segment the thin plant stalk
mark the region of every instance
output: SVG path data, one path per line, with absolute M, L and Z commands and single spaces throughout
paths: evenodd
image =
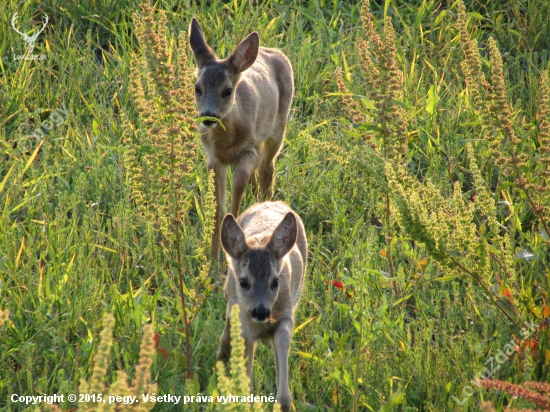
M 396 299 L 399 293 L 398 290 L 397 283 L 395 279 L 395 273 L 392 256 L 391 249 L 391 242 L 392 236 L 391 238 L 390 217 L 390 203 L 389 194 L 386 194 L 386 216 L 387 234 L 386 239 L 388 264 L 389 262 L 390 276 L 394 279 L 392 282 L 395 295 Z
M 356 357 L 355 367 L 355 371 L 354 392 L 353 397 L 352 412 L 357 412 L 358 408 L 359 390 L 359 372 L 360 358 L 362 350 L 363 326 L 364 326 L 363 317 L 363 301 L 365 294 L 361 293 L 359 300 L 359 324 L 360 326 Z M 361 292 L 364 290 L 364 276 L 360 276 L 360 282 Z
M 180 245 L 180 238 L 179 229 L 176 225 L 176 243 L 178 263 L 179 289 L 184 321 L 185 338 L 186 358 L 186 370 L 187 368 L 186 377 L 188 380 L 192 378 L 191 371 L 191 360 L 190 337 L 190 332 L 189 334 L 190 325 L 187 317 L 187 313 L 185 300 L 185 296 L 183 288 L 183 274 L 181 254 Z M 179 208 L 176 205 L 175 212 L 176 214 Z
M 192 378 L 191 371 L 191 359 L 190 336 L 190 324 L 188 320 L 187 313 L 184 290 L 183 287 L 183 265 L 181 253 L 181 243 L 179 226 L 178 222 L 179 210 L 179 195 L 176 191 L 175 195 L 174 210 L 174 216 L 176 240 L 176 249 L 178 265 L 177 263 L 179 282 L 179 289 L 184 321 L 186 357 L 186 379 L 188 380 Z M 174 151 L 173 138 L 172 136 L 171 149 L 172 147 L 171 156 L 171 162 L 172 170 L 174 170 L 174 158 L 175 160 Z

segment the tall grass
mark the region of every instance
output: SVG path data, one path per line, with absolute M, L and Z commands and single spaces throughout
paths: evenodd
M 549 260 L 548 233 L 541 222 L 548 217 L 545 169 L 548 110 L 543 108 L 548 77 L 548 4 L 544 1 L 466 3 L 463 26 L 459 26 L 457 4 L 427 0 L 371 3 L 372 31 L 395 46 L 393 66 L 398 92 L 386 102 L 404 117 L 404 128 L 394 134 L 406 147 L 395 156 L 380 156 L 384 138 L 377 94 L 387 91 L 387 83 L 369 84 L 359 43 L 367 40 L 359 2 L 313 1 L 161 1 L 154 2 L 155 17 L 164 10 L 170 50 L 174 50 L 192 15 L 200 19 L 209 43 L 224 57 L 249 31 L 258 30 L 262 45 L 281 48 L 290 58 L 295 72 L 295 94 L 284 147 L 276 163 L 275 199 L 287 201 L 304 220 L 310 245 L 306 290 L 296 313 L 296 328 L 290 358 L 290 385 L 296 410 L 427 411 L 475 411 L 481 401 L 490 400 L 498 410 L 531 405 L 523 400 L 477 387 L 471 380 L 487 373 L 488 361 L 514 339 L 514 351 L 491 377 L 516 384 L 550 380 L 548 321 Z M 143 216 L 132 192 L 124 157 L 129 154 L 125 122 L 140 131 L 143 123 L 129 94 L 134 52 L 140 51 L 133 14 L 139 11 L 138 0 L 113 3 L 104 0 L 21 2 L 6 0 L 0 6 L 0 288 L 0 310 L 9 310 L 9 318 L 0 328 L 0 410 L 21 411 L 27 406 L 11 401 L 11 394 L 29 395 L 78 393 L 80 379 L 91 380 L 104 316 L 111 312 L 116 320 L 107 375 L 113 383 L 115 371 L 127 371 L 129 383 L 136 375 L 144 324 L 155 325 L 156 353 L 149 371 L 158 394 L 209 395 L 216 393 L 215 354 L 224 323 L 223 264 L 207 275 L 209 292 L 188 293 L 187 312 L 182 311 L 173 254 L 168 243 Z M 526 157 L 520 173 L 537 202 L 531 204 L 515 174 L 506 174 L 485 134 L 501 131 L 476 100 L 466 79 L 463 48 L 466 34 L 479 50 L 479 70 L 490 81 L 497 50 L 502 59 L 502 83 L 498 89 L 516 139 L 514 155 Z M 187 215 L 180 227 L 184 285 L 194 285 L 204 263 L 205 206 L 209 183 L 203 152 L 197 149 L 185 182 Z M 451 245 L 444 265 L 418 234 L 407 229 L 400 214 L 408 204 L 419 214 L 432 207 L 426 223 L 441 228 L 441 240 Z M 23 53 L 26 43 L 9 25 L 14 12 L 28 32 L 45 12 L 51 18 L 33 51 L 48 56 L 46 61 L 15 61 L 12 56 Z M 272 350 L 260 345 L 254 365 L 253 381 L 256 394 L 277 393 Z M 192 315 L 189 342 L 193 380 L 187 380 L 183 313 Z M 483 273 L 482 282 L 447 264 L 451 258 Z M 521 323 L 539 325 L 530 339 L 522 339 Z M 215 410 L 215 403 L 186 405 L 192 410 Z M 371 55 L 372 68 L 380 69 L 382 56 Z M 473 232 L 457 232 L 467 217 Z M 182 407 L 159 403 L 155 410 L 174 410 Z M 396 180 L 388 180 L 388 162 L 395 167 Z M 68 114 L 61 123 L 53 121 L 65 106 Z M 79 405 L 67 401 L 58 406 L 64 411 Z M 242 209 L 253 204 L 255 197 L 247 194 Z M 40 141 L 31 136 L 39 127 L 45 134 Z M 470 205 L 494 204 L 494 211 Z M 135 149 L 148 153 L 142 140 Z M 351 110 L 342 96 L 357 104 Z M 399 198 L 399 183 L 407 196 Z

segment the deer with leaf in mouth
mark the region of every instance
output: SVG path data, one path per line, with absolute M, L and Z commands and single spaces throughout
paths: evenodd
M 226 190 L 227 166 L 234 167 L 232 182 L 231 215 L 238 217 L 241 200 L 250 180 L 255 184 L 255 171 L 258 170 L 260 195 L 264 199 L 271 199 L 274 174 L 274 160 L 282 145 L 294 88 L 292 67 L 286 56 L 279 50 L 259 46 L 259 33 L 253 32 L 240 43 L 229 57 L 220 61 L 206 42 L 201 27 L 194 17 L 189 28 L 190 44 L 198 67 L 195 88 L 195 98 L 199 116 L 204 119 L 199 126 L 202 144 L 206 152 L 208 167 L 214 170 L 215 177 L 216 218 L 212 243 L 212 257 L 217 260 L 219 251 L 220 221 L 224 214 L 224 205 Z

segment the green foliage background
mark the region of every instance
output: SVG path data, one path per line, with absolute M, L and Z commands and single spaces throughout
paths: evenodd
M 143 324 L 152 321 L 161 341 L 151 372 L 160 394 L 213 394 L 216 349 L 224 323 L 223 264 L 213 272 L 214 290 L 203 302 L 191 325 L 193 384 L 185 386 L 184 334 L 176 280 L 170 270 L 170 256 L 157 234 L 138 214 L 131 196 L 122 159 L 124 148 L 121 110 L 129 113 L 130 122 L 138 121 L 128 90 L 132 52 L 139 48 L 133 32 L 132 12 L 138 11 L 138 1 L 81 0 L 6 1 L 0 7 L 0 309 L 9 309 L 10 320 L 0 327 L 0 410 L 19 411 L 25 406 L 10 401 L 11 394 L 31 395 L 77 393 L 80 378 L 90 378 L 104 313 L 113 313 L 116 320 L 110 370 L 126 370 L 131 377 L 138 359 Z M 478 389 L 470 382 L 485 368 L 485 362 L 520 332 L 499 310 L 476 281 L 441 269 L 418 243 L 392 221 L 391 253 L 396 275 L 390 278 L 385 222 L 384 171 L 355 132 L 334 77 L 338 67 L 351 93 L 368 110 L 356 39 L 363 35 L 357 2 L 320 0 L 258 1 L 158 1 L 153 6 L 167 12 L 169 34 L 175 41 L 193 15 L 199 19 L 214 50 L 223 57 L 251 31 L 258 30 L 263 45 L 282 48 L 294 65 L 295 95 L 284 147 L 276 163 L 275 199 L 287 201 L 305 221 L 310 245 L 306 290 L 299 305 L 290 360 L 290 385 L 296 410 L 474 411 L 481 399 L 493 399 L 497 407 L 526 405 L 520 400 Z M 472 172 L 465 145 L 471 142 L 483 178 L 496 205 L 500 224 L 514 228 L 513 260 L 517 289 L 513 297 L 523 320 L 541 324 L 548 316 L 549 265 L 548 239 L 532 209 L 510 179 L 501 175 L 481 135 L 480 118 L 466 91 L 455 6 L 451 1 L 388 1 L 371 5 L 378 32 L 386 15 L 395 26 L 398 68 L 402 72 L 403 102 L 409 124 L 407 163 L 418 182 L 430 180 L 444 197 L 453 197 L 453 182 L 460 182 L 465 198 L 474 196 Z M 550 6 L 543 0 L 466 2 L 470 34 L 480 45 L 483 71 L 488 69 L 487 38 L 496 37 L 504 61 L 506 91 L 523 149 L 534 166 L 537 162 L 539 76 L 549 68 Z M 536 336 L 536 352 L 523 345 L 492 377 L 515 382 L 550 379 L 548 330 Z M 190 208 L 184 227 L 184 250 L 192 254 L 204 231 L 201 208 L 208 183 L 204 155 L 198 148 L 188 190 Z M 14 12 L 20 12 L 18 23 L 28 30 L 46 13 L 50 19 L 33 52 L 47 55 L 46 61 L 26 62 L 13 60 L 27 46 L 10 25 Z M 277 393 L 272 348 L 262 345 L 257 352 L 253 380 L 256 394 Z M 24 139 L 63 104 L 70 110 L 66 121 L 49 132 L 42 142 Z M 507 300 L 494 277 L 488 280 L 497 300 Z M 474 394 L 460 407 L 452 397 L 463 400 L 465 386 L 473 386 Z M 193 276 L 194 257 L 187 254 L 188 277 Z M 182 410 L 182 406 L 158 405 L 155 410 Z M 243 202 L 242 210 L 256 201 L 250 193 Z M 193 405 L 196 410 L 213 410 L 215 405 Z

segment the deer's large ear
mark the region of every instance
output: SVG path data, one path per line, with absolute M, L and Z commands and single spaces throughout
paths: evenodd
M 194 54 L 197 65 L 199 69 L 211 62 L 215 61 L 216 57 L 214 53 L 211 48 L 207 44 L 202 31 L 201 27 L 196 18 L 192 18 L 189 29 L 189 39 L 191 48 Z
M 270 241 L 267 246 L 267 247 L 274 255 L 276 259 L 280 259 L 286 255 L 295 245 L 297 238 L 297 223 L 296 218 L 292 212 L 289 212 L 277 227 L 273 233 Z
M 221 241 L 224 251 L 231 257 L 238 260 L 247 251 L 247 246 L 244 233 L 242 229 L 236 221 L 232 214 L 227 214 L 223 220 L 221 232 Z
M 255 61 L 257 57 L 259 48 L 259 36 L 257 32 L 253 32 L 239 44 L 228 60 L 233 69 L 234 73 L 240 73 L 248 69 Z

